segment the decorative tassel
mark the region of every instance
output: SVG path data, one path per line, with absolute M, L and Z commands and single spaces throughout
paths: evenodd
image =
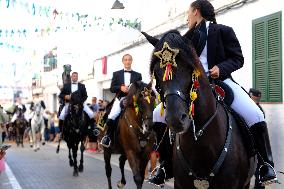
M 133 105 L 137 116 L 139 112 L 139 107 L 137 103 L 136 97 L 137 96 L 133 95 Z
M 162 103 L 160 112 L 161 118 L 164 114 L 164 107 Z
M 149 104 L 150 104 L 150 96 L 147 96 L 146 99 Z
M 163 77 L 163 81 L 170 80 L 172 80 L 172 65 L 171 64 L 167 64 L 165 72 Z

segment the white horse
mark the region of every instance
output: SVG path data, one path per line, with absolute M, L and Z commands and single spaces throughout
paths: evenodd
M 35 108 L 33 114 L 31 121 L 31 134 L 30 141 L 34 149 L 34 151 L 36 151 L 40 149 L 39 144 L 39 140 L 41 134 L 42 141 L 42 145 L 46 144 L 45 143 L 45 138 L 44 134 L 45 126 L 44 122 L 43 111 L 40 103 L 37 103 L 34 108 Z

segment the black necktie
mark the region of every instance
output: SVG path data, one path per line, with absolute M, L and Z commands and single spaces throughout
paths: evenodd
M 207 32 L 206 23 L 204 19 L 202 22 L 201 20 L 201 23 L 196 26 L 193 36 L 191 40 L 194 47 L 198 56 L 200 56 L 206 44 L 207 38 Z

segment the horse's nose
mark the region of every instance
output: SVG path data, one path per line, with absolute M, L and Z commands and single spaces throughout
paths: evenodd
M 187 114 L 186 113 L 182 113 L 180 114 L 173 115 L 171 116 L 167 115 L 165 118 L 165 120 L 168 124 L 173 125 L 184 125 L 186 122 L 187 118 Z
M 181 122 L 184 123 L 185 122 L 187 118 L 187 114 L 183 113 L 181 116 Z

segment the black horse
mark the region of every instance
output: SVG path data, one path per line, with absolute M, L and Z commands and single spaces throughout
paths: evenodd
M 196 54 L 189 41 L 176 30 L 172 30 L 164 34 L 160 40 L 145 33 L 143 33 L 151 44 L 155 47 L 152 56 L 150 68 L 150 72 L 155 75 L 158 92 L 160 93 L 163 106 L 166 107 L 166 121 L 171 131 L 176 132 L 176 140 L 173 154 L 175 185 L 176 189 L 206 188 L 223 189 L 238 189 L 249 188 L 251 178 L 255 172 L 256 162 L 255 164 L 256 157 L 250 154 L 242 137 L 242 133 L 234 118 L 221 103 L 217 102 L 206 74 Z
M 65 119 L 63 129 L 63 138 L 66 142 L 68 147 L 69 155 L 68 154 L 69 160 L 69 165 L 74 167 L 73 177 L 74 176 L 78 176 L 78 171 L 82 173 L 84 168 L 83 163 L 83 153 L 85 149 L 84 142 L 85 144 L 86 137 L 88 133 L 89 118 L 87 114 L 83 111 L 83 104 L 80 99 L 80 95 L 76 95 L 79 93 L 74 92 L 71 96 L 71 100 L 68 109 L 68 113 Z M 77 161 L 77 153 L 79 145 L 80 142 L 80 144 L 81 157 L 79 166 L 78 168 Z M 58 146 L 58 150 L 59 152 L 59 148 Z
M 15 120 L 13 124 L 15 129 L 16 138 L 16 142 L 17 146 L 18 146 L 22 145 L 20 146 L 24 147 L 24 144 L 23 143 L 25 130 L 28 126 L 28 123 L 24 117 L 24 113 L 22 109 L 18 109 L 17 112 L 18 112 L 18 116 L 16 120 Z
M 133 176 L 137 189 L 141 189 L 143 184 L 146 165 L 148 164 L 149 158 L 152 151 L 155 140 L 154 134 L 152 131 L 152 117 L 154 108 L 155 100 L 155 93 L 151 90 L 152 83 L 148 84 L 148 85 L 144 83 L 139 81 L 131 84 L 126 100 L 125 110 L 121 114 L 118 120 L 118 135 L 115 135 L 116 139 L 111 141 L 116 141 L 108 148 L 104 148 L 104 156 L 106 173 L 108 181 L 108 188 L 111 189 L 112 188 L 111 181 L 111 174 L 112 170 L 110 162 L 111 156 L 112 153 L 117 152 L 121 154 L 119 158 L 119 165 L 121 172 L 121 180 L 117 184 L 118 188 L 123 188 L 126 183 L 124 172 L 124 166 L 127 159 L 132 170 Z M 107 114 L 105 114 L 105 119 L 107 118 Z M 108 107 L 108 111 L 111 109 Z

